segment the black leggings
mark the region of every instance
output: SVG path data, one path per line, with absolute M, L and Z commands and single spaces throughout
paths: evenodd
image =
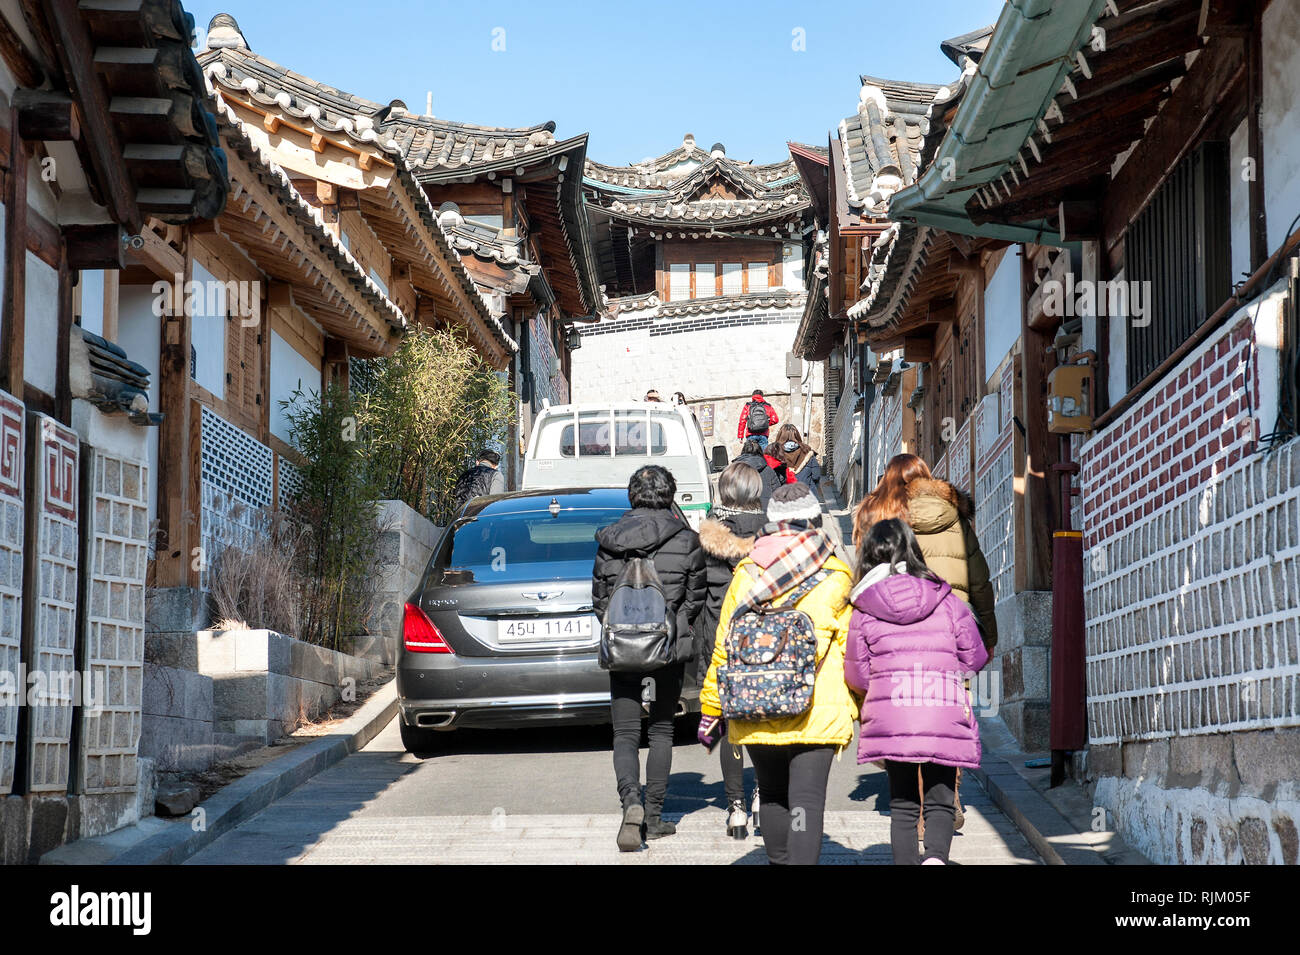
M 827 745 L 749 745 L 748 749 L 757 779 L 761 806 L 761 830 L 770 864 L 813 865 L 819 861 L 823 831 L 826 793 L 829 773 L 835 749 Z
M 732 744 L 728 739 L 724 738 L 719 745 L 720 763 L 727 803 L 745 802 L 745 791 L 743 778 L 744 762 L 742 746 Z
M 920 816 L 920 786 L 924 786 L 925 858 L 938 858 L 947 863 L 954 829 L 956 768 L 928 762 L 919 764 L 921 779 L 918 783 L 918 763 L 888 760 L 886 764 L 890 787 L 891 841 L 894 864 L 920 865 L 921 856 L 918 850 L 917 823 Z
M 610 673 L 611 717 L 613 725 L 613 760 L 620 800 L 623 807 L 640 800 L 640 764 L 639 749 L 644 699 L 649 699 L 648 726 L 649 751 L 646 768 L 645 805 L 647 815 L 659 815 L 662 811 L 672 759 L 674 718 L 683 680 L 683 664 L 675 664 L 646 674 Z

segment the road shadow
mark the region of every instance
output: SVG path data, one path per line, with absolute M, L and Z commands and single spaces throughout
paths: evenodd
M 883 772 L 859 773 L 856 785 L 848 794 L 848 799 L 853 802 L 864 804 L 863 809 L 873 809 L 883 815 L 889 815 L 889 785 L 887 775 Z
M 184 863 L 188 865 L 230 864 L 241 865 L 283 865 L 295 860 L 341 823 L 361 812 L 380 794 L 419 768 L 417 763 L 400 761 L 395 752 L 362 750 L 316 775 L 216 839 Z
M 438 734 L 436 747 L 411 753 L 418 759 L 434 759 L 443 755 L 484 755 L 541 754 L 558 751 L 569 752 L 589 752 L 612 751 L 613 739 L 612 724 L 606 722 L 589 724 L 555 723 L 533 727 L 467 728 Z M 674 747 L 695 746 L 698 715 L 677 717 L 674 726 Z M 639 746 L 643 750 L 649 745 L 644 721 Z

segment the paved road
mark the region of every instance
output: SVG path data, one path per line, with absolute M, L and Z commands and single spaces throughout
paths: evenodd
M 691 741 L 676 746 L 665 815 L 678 822 L 679 832 L 635 853 L 619 854 L 613 841 L 619 818 L 607 727 L 463 732 L 442 752 L 420 758 L 403 752 L 394 721 L 366 747 L 292 792 L 192 858 L 188 864 L 543 863 L 603 863 L 636 864 L 725 863 L 762 864 L 766 859 L 759 836 L 737 841 L 726 836 L 719 760 Z M 883 772 L 870 766 L 858 767 L 850 751 L 832 769 L 822 863 L 883 864 L 890 862 L 887 782 Z M 970 776 L 961 789 L 968 820 L 952 846 L 952 862 L 962 864 L 1038 864 L 1038 856 Z

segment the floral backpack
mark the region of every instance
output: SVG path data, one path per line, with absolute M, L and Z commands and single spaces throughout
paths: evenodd
M 818 668 L 816 629 L 811 617 L 795 606 L 830 574 L 823 569 L 807 579 L 782 601 L 744 607 L 732 617 L 725 639 L 726 664 L 718 667 L 716 677 L 723 718 L 750 721 L 798 715 L 810 708 Z

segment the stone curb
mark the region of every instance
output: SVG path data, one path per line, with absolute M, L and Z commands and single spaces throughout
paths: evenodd
M 1051 828 L 1070 832 L 1074 831 L 1065 818 L 1029 785 L 1015 786 L 1016 799 L 1011 796 L 997 780 L 1012 777 L 1020 779 L 1009 763 L 999 757 L 984 754 L 980 769 L 965 770 L 978 780 L 998 808 L 1012 821 L 1047 865 L 1067 865 L 1065 861 L 1019 803 L 1024 803 L 1035 818 L 1041 822 L 1055 816 L 1060 825 Z M 1073 864 L 1106 864 L 1089 852 L 1090 859 L 1076 859 Z M 991 776 L 989 769 L 996 770 Z
M 39 862 L 44 864 L 174 865 L 182 862 L 307 780 L 368 744 L 397 715 L 398 705 L 395 680 L 390 680 L 367 700 L 336 732 L 305 744 L 227 786 L 198 806 L 206 812 L 206 827 L 197 833 L 183 818 L 111 855 L 82 843 L 94 843 L 94 839 L 80 840 L 46 854 Z

